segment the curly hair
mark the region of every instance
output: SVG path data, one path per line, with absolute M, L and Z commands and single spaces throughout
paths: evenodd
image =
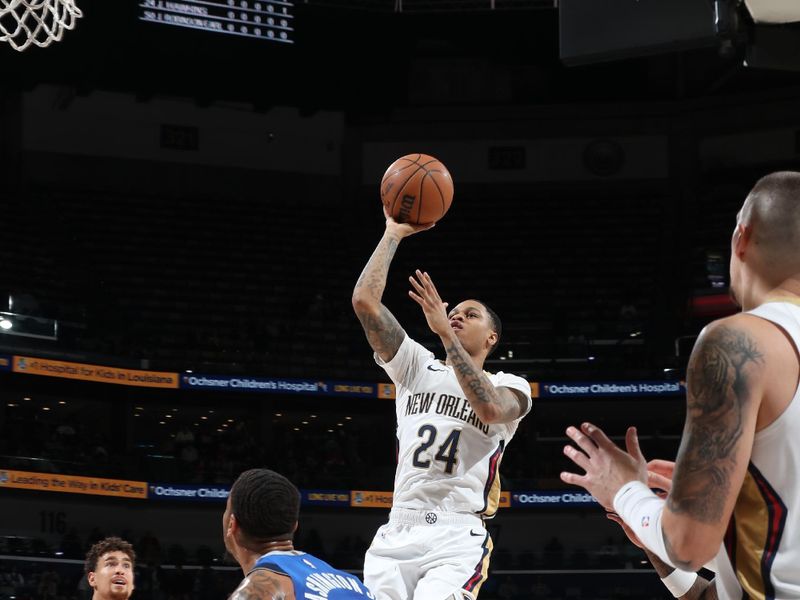
M 135 565 L 136 556 L 132 544 L 118 537 L 108 537 L 94 544 L 87 553 L 85 563 L 85 573 L 88 574 L 96 570 L 98 562 L 102 556 L 110 552 L 119 551 L 127 555 L 130 559 L 131 563 Z
M 300 494 L 296 487 L 285 477 L 269 469 L 252 469 L 242 473 L 234 483 L 230 492 L 232 511 L 245 535 L 256 542 L 274 539 L 291 539 L 299 514 Z

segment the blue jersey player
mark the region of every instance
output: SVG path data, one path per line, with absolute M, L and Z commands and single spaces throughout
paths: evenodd
M 245 574 L 245 578 L 231 596 L 229 600 L 374 600 L 374 596 L 357 577 L 334 568 L 314 556 L 294 549 L 292 539 L 297 527 L 300 501 L 299 491 L 289 480 L 279 474 L 267 469 L 253 469 L 243 472 L 232 486 L 223 517 L 223 532 L 226 549 L 237 561 Z

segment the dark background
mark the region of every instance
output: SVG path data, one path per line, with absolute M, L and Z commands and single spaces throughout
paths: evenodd
M 406 298 L 406 276 L 417 267 L 430 271 L 446 300 L 482 297 L 502 316 L 505 334 L 487 369 L 516 372 L 532 381 L 681 380 L 693 340 L 707 321 L 735 310 L 726 300 L 728 248 L 737 210 L 759 176 L 797 164 L 799 82 L 795 72 L 743 66 L 759 36 L 744 13 L 724 32 L 687 17 L 648 36 L 627 2 L 608 3 L 606 14 L 582 15 L 573 2 L 561 4 L 582 28 L 567 65 L 558 54 L 571 30 L 548 3 L 413 2 L 397 13 L 393 2 L 302 2 L 295 7 L 296 44 L 285 46 L 138 22 L 136 2 L 85 0 L 83 20 L 59 44 L 21 54 L 0 47 L 0 123 L 3 296 L 14 298 L 14 312 L 60 323 L 57 341 L 0 335 L 0 351 L 132 368 L 375 382 L 384 381 L 350 307 L 350 291 L 383 229 L 377 187 L 382 169 L 400 154 L 428 151 L 452 170 L 456 192 L 452 210 L 434 230 L 403 242 L 392 268 L 384 300 L 412 336 L 442 353 L 415 305 Z M 0 467 L 153 481 L 229 484 L 242 469 L 262 465 L 281 471 L 303 488 L 391 489 L 394 465 L 394 406 L 388 401 L 143 390 L 29 377 L 0 373 Z M 52 568 L 7 557 L 79 558 L 101 534 L 125 534 L 143 555 L 139 598 L 222 597 L 236 584 L 237 572 L 196 568 L 222 564 L 218 506 L 183 509 L 167 502 L 143 508 L 129 501 L 5 491 L 3 515 L 26 506 L 17 522 L 0 521 L 3 578 L 19 597 L 79 597 L 77 565 L 56 562 Z M 492 525 L 495 542 L 494 572 L 480 598 L 667 598 L 619 530 L 596 510 L 503 510 Z M 579 419 L 595 421 L 619 439 L 628 424 L 637 424 L 647 457 L 674 458 L 685 414 L 683 398 L 541 399 L 523 422 L 502 464 L 504 489 L 561 489 L 563 429 Z M 361 569 L 364 550 L 385 511 L 305 510 L 297 545 L 349 569 Z M 16 567 L 26 583 L 11 580 Z

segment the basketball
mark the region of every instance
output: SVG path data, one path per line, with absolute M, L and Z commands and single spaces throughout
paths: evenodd
M 382 179 L 380 190 L 382 202 L 391 216 L 400 223 L 427 224 L 440 220 L 450 208 L 454 191 L 451 175 L 443 163 L 431 156 L 423 154 L 411 154 L 402 157 L 393 162 L 386 171 Z

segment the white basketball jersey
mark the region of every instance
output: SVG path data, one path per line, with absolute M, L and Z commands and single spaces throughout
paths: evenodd
M 791 403 L 777 419 L 764 429 L 756 433 L 748 471 L 738 496 L 723 547 L 728 560 L 718 560 L 717 588 L 721 599 L 772 599 L 789 600 L 800 599 L 800 388 Z M 759 307 L 749 313 L 777 324 L 789 334 L 796 348 L 800 349 L 800 306 L 782 302 L 770 302 Z
M 395 357 L 385 364 L 376 354 L 376 362 L 384 368 L 396 386 L 398 461 L 394 485 L 393 506 L 408 509 L 446 511 L 477 514 L 488 518 L 493 517 L 498 507 L 500 492 L 499 468 L 503 453 L 514 434 L 522 417 L 509 423 L 487 425 L 482 423 L 473 412 L 452 368 L 437 360 L 430 351 L 406 336 Z M 532 405 L 530 385 L 518 376 L 499 372 L 487 375 L 495 387 L 506 387 L 523 392 L 528 400 L 526 415 Z

